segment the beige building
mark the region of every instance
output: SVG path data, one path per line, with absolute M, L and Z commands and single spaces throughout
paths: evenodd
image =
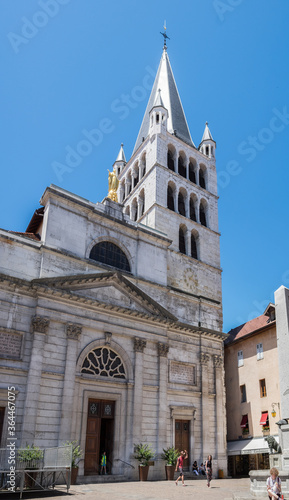
M 225 404 L 221 277 L 218 220 L 215 144 L 207 124 L 199 146 L 192 142 L 165 45 L 158 71 L 133 154 L 127 163 L 122 147 L 114 165 L 114 173 L 110 175 L 109 197 L 101 203 L 94 203 L 55 186 L 46 189 L 25 233 L 1 230 L 0 261 L 1 284 L 0 339 L 1 376 L 0 395 L 0 415 L 3 420 L 1 445 L 5 446 L 7 435 L 7 386 L 15 387 L 17 403 L 16 425 L 18 444 L 33 443 L 39 446 L 56 446 L 66 440 L 76 439 L 85 453 L 80 465 L 80 475 L 93 477 L 99 473 L 100 457 L 103 450 L 107 452 L 108 471 L 123 480 L 138 478 L 137 463 L 134 458 L 134 443 L 147 442 L 155 450 L 156 456 L 149 478 L 165 478 L 161 449 L 174 445 L 189 452 L 187 468 L 196 460 L 201 463 L 210 452 L 214 457 L 214 473 L 221 469 L 227 470 Z
M 230 331 L 229 337 L 225 342 L 225 370 L 227 414 L 228 470 L 230 475 L 234 476 L 247 475 L 250 469 L 269 469 L 269 449 L 265 437 L 272 434 L 278 442 L 278 427 L 276 423 L 280 418 L 280 400 L 278 356 L 276 331 L 275 308 L 274 304 L 269 304 L 264 314 Z

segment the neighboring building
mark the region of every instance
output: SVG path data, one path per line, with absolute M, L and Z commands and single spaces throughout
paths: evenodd
M 278 442 L 278 427 L 276 423 L 280 418 L 280 404 L 279 371 L 275 313 L 275 308 L 274 304 L 269 304 L 264 314 L 230 331 L 229 336 L 225 343 L 225 376 L 227 411 L 227 436 L 228 458 L 228 473 L 234 477 L 248 474 L 249 470 L 256 469 L 269 469 L 269 449 L 265 437 L 272 434 Z
M 227 468 L 223 347 L 221 278 L 215 158 L 215 144 L 207 124 L 199 148 L 192 141 L 165 47 L 132 158 L 126 163 L 122 147 L 114 165 L 119 178 L 118 203 L 107 198 L 101 203 L 94 203 L 52 185 L 46 189 L 25 233 L 1 230 L 0 265 L 1 278 L 0 353 L 1 360 L 0 415 L 3 419 L 2 446 L 7 442 L 7 385 L 15 386 L 17 393 L 17 433 L 19 445 L 27 442 L 42 446 L 55 446 L 69 439 L 78 439 L 86 455 L 80 465 L 80 475 L 98 474 L 101 451 L 106 450 L 109 473 L 136 479 L 137 471 L 126 464 L 136 464 L 133 458 L 134 443 L 149 442 L 158 454 L 149 474 L 153 478 L 164 478 L 164 464 L 159 458 L 163 448 L 172 445 L 189 450 L 188 467 L 194 460 L 201 461 L 210 453 L 214 459 L 214 471 Z

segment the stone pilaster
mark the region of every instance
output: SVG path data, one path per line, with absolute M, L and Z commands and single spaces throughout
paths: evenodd
M 215 446 L 218 462 L 218 467 L 226 470 L 226 427 L 226 422 L 225 409 L 223 376 L 224 372 L 224 368 L 223 359 L 221 355 L 213 355 L 214 367 L 215 389 L 216 396 L 215 403 L 215 427 L 216 431 L 215 438 L 216 439 Z
M 169 345 L 158 342 L 159 370 L 159 381 L 158 404 L 158 447 L 157 452 L 162 454 L 162 450 L 168 446 L 167 439 L 167 396 L 168 374 L 168 364 L 167 355 L 169 351 Z
M 64 379 L 62 399 L 61 416 L 59 436 L 58 440 L 59 444 L 71 438 L 72 419 L 73 411 L 73 405 L 75 382 L 75 371 L 77 355 L 77 342 L 82 332 L 82 328 L 80 325 L 68 323 L 66 326 L 67 344 L 66 359 Z
M 143 397 L 143 353 L 146 346 L 146 341 L 135 336 L 134 341 L 135 360 L 134 373 L 134 391 L 133 414 L 133 443 L 141 442 L 142 438 L 142 419 Z
M 49 323 L 49 319 L 39 316 L 34 316 L 31 322 L 31 326 L 33 334 L 33 342 L 26 388 L 26 398 L 24 408 L 24 415 L 22 429 L 22 444 L 24 445 L 26 442 L 31 444 L 35 438 L 36 423 L 37 417 L 42 371 L 43 358 L 43 354 Z
M 205 457 L 212 452 L 209 448 L 209 395 L 208 372 L 208 365 L 210 357 L 208 353 L 200 352 L 201 376 L 201 418 L 202 426 L 201 424 L 202 434 L 202 441 L 201 439 L 202 447 L 202 457 Z

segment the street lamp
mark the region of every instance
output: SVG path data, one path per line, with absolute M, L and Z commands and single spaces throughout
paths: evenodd
M 280 416 L 280 403 L 272 403 L 272 409 L 271 414 L 274 419 L 276 416 L 275 404 L 276 406 L 277 404 L 279 411 L 279 418 Z

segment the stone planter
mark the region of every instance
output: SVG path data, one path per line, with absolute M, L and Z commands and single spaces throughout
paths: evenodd
M 139 469 L 139 480 L 142 481 L 147 481 L 148 476 L 149 466 L 141 466 L 140 464 Z
M 166 476 L 166 480 L 170 480 L 170 481 L 174 480 L 174 478 L 175 466 L 171 465 L 167 465 L 165 466 Z

